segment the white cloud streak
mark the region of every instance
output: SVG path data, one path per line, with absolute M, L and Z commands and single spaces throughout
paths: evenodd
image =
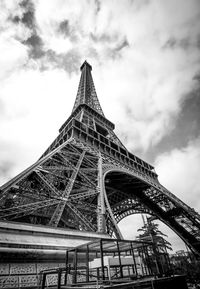
M 171 151 L 158 156 L 155 163 L 159 177 L 160 182 L 170 190 L 175 193 L 178 197 L 190 206 L 196 210 L 200 211 L 200 203 L 199 196 L 200 180 L 199 176 L 200 166 L 200 138 L 189 142 L 188 146 L 178 149 L 174 149 Z

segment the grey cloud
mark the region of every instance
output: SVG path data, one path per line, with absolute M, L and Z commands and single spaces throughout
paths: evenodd
M 200 33 L 197 37 L 197 46 L 199 50 L 200 48 Z
M 98 59 L 99 57 L 97 50 L 93 47 L 89 47 L 88 50 L 88 57 L 94 58 Z
M 10 17 L 10 19 L 13 23 L 18 24 L 22 24 L 28 28 L 30 29 L 31 35 L 30 37 L 24 40 L 16 39 L 18 40 L 24 45 L 28 46 L 29 50 L 29 57 L 35 59 L 41 58 L 44 54 L 43 43 L 42 39 L 39 35 L 37 31 L 37 27 L 35 17 L 35 8 L 33 2 L 30 0 L 24 0 L 20 3 L 19 4 L 19 8 L 20 6 L 22 12 L 22 16 L 16 15 Z
M 182 108 L 178 118 L 176 122 L 176 127 L 172 130 L 170 134 L 166 135 L 161 141 L 148 152 L 145 156 L 150 162 L 154 161 L 158 153 L 163 153 L 166 151 L 172 150 L 175 148 L 181 148 L 187 145 L 189 141 L 199 137 L 200 125 L 200 113 L 199 115 L 200 107 L 200 74 L 197 74 L 194 78 L 197 82 L 195 88 L 188 93 L 185 97 L 185 99 L 182 104 Z
M 29 56 L 34 59 L 37 59 L 43 57 L 45 53 L 44 50 L 43 46 L 43 42 L 42 40 L 37 33 L 35 33 L 31 35 L 27 40 L 22 43 L 26 45 L 29 47 Z
M 96 14 L 98 14 L 101 8 L 101 1 L 99 0 L 95 0 L 96 10 Z
M 190 45 L 190 40 L 187 38 L 182 38 L 184 39 L 180 39 L 179 44 L 180 47 L 184 49 L 187 49 Z
M 25 9 L 25 13 L 23 15 L 21 20 L 22 22 L 23 23 L 30 28 L 34 28 L 35 26 L 35 10 L 33 2 L 30 0 L 24 0 L 19 4 L 20 6 L 21 7 Z
M 121 57 L 121 53 L 124 48 L 129 47 L 129 43 L 127 39 L 125 37 L 124 39 L 116 44 L 114 48 L 108 48 L 107 51 L 108 56 L 114 59 L 116 58 L 120 58 Z
M 96 35 L 92 33 L 90 33 L 90 37 L 92 41 L 97 42 L 101 42 L 106 44 L 110 44 L 114 43 L 115 44 L 116 42 L 116 46 L 117 48 L 118 46 L 120 51 L 121 47 L 120 49 L 121 46 L 123 46 L 122 49 L 124 46 L 128 46 L 129 44 L 127 39 L 126 36 L 120 36 L 119 34 L 115 33 L 111 34 L 107 33 L 103 33 L 99 35 Z
M 163 48 L 174 48 L 177 42 L 175 38 L 171 37 L 172 38 L 169 38 L 163 46 Z
M 119 37 L 121 36 L 116 33 L 112 34 L 107 33 L 103 33 L 99 35 L 94 35 L 92 32 L 90 35 L 91 40 L 96 43 L 103 43 L 105 46 L 105 48 L 107 56 L 113 58 L 120 57 L 120 53 L 123 49 L 124 48 L 129 46 L 129 43 L 126 37 L 127 36 Z
M 70 35 L 70 30 L 69 21 L 67 20 L 62 21 L 59 25 L 59 30 L 63 35 L 68 36 Z
M 131 0 L 132 5 L 134 5 L 135 9 L 139 11 L 140 10 L 144 8 L 142 7 L 145 7 L 151 3 L 151 0 Z
M 76 72 L 79 70 L 80 60 L 80 54 L 76 51 L 73 49 L 67 53 L 57 53 L 51 49 L 45 50 L 43 41 L 41 37 L 40 37 L 37 32 L 35 28 L 32 35 L 26 40 L 22 42 L 29 47 L 29 56 L 37 61 L 40 67 L 41 72 L 42 71 L 47 70 L 51 67 L 62 69 L 69 73 Z M 60 24 L 59 29 L 66 33 L 66 35 L 71 32 L 70 31 L 69 24 L 67 20 L 62 22 L 62 24 Z
M 45 67 L 45 63 L 49 64 L 56 68 L 63 69 L 67 72 L 70 73 L 74 72 L 78 72 L 79 70 L 81 58 L 79 53 L 77 51 L 73 50 L 69 51 L 68 53 L 64 53 L 58 54 L 52 50 L 47 50 L 45 53 L 45 57 L 43 60 L 43 69 L 48 69 L 46 65 Z
M 174 37 L 170 37 L 165 43 L 162 47 L 164 49 L 175 49 L 180 48 L 184 50 L 186 50 L 193 45 L 195 45 L 195 43 L 192 43 L 191 39 L 189 37 L 187 38 L 177 39 Z M 198 45 L 198 40 L 197 43 L 196 45 Z
M 129 46 L 129 43 L 127 39 L 125 38 L 123 41 L 116 46 L 115 51 L 119 51 L 123 49 L 124 48 Z
M 25 0 L 20 3 L 19 4 L 20 9 L 21 7 L 22 14 L 21 16 L 17 15 L 10 15 L 9 19 L 15 24 L 22 23 L 30 29 L 35 29 L 36 25 L 35 20 L 35 10 L 33 2 L 30 0 Z
M 68 37 L 69 38 L 71 42 L 77 42 L 78 39 L 77 32 L 76 28 L 71 25 L 70 24 L 68 19 L 67 19 L 63 21 L 58 24 L 58 33 L 61 33 L 64 37 Z
M 196 74 L 193 78 L 193 80 L 196 80 L 200 86 L 200 72 Z
M 21 22 L 31 30 L 32 32 L 31 36 L 29 38 L 22 42 L 23 44 L 28 46 L 29 48 L 29 56 L 34 59 L 36 59 L 40 58 L 44 55 L 43 46 L 43 42 L 40 36 L 38 35 L 36 22 L 35 17 L 35 10 L 33 2 L 30 0 L 24 0 L 20 3 L 20 7 L 23 8 L 25 12 L 24 13 L 21 19 Z
M 112 35 L 107 33 L 103 33 L 99 35 L 96 35 L 92 33 L 91 32 L 90 37 L 94 42 L 96 42 L 111 43 L 116 42 L 118 38 L 118 35 L 116 34 L 112 34 Z
M 10 161 L 1 161 L 0 166 L 0 174 L 1 178 L 9 178 L 11 174 L 11 172 L 13 168 L 14 163 Z
M 196 47 L 200 48 L 200 35 L 197 35 L 196 39 L 193 40 L 188 37 L 186 38 L 178 39 L 174 37 L 173 36 L 168 39 L 162 47 L 164 49 L 175 49 L 180 48 L 184 50 L 186 50 L 193 46 Z
M 34 28 L 35 26 L 34 17 L 34 13 L 32 11 L 28 11 L 24 13 L 22 18 L 21 21 L 23 24 L 30 28 Z
M 21 22 L 21 18 L 17 15 L 13 16 L 9 16 L 9 18 L 7 18 L 15 24 L 17 24 Z
M 36 59 L 39 66 L 39 69 L 42 71 L 48 70 L 52 68 L 57 68 L 65 70 L 66 72 L 70 74 L 74 72 L 78 72 L 81 60 L 80 54 L 76 51 L 72 50 L 66 53 L 57 53 L 54 51 L 50 49 L 46 50 L 43 49 L 43 43 L 41 39 L 36 35 L 32 35 L 26 42 L 27 43 L 25 44 L 30 46 L 30 57 Z

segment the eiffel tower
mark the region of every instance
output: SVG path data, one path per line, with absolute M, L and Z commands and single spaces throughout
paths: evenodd
M 115 125 L 105 117 L 97 96 L 91 73 L 92 69 L 91 65 L 85 61 L 81 67 L 81 76 L 77 94 L 72 112 L 69 117 L 60 128 L 58 136 L 39 159 L 32 165 L 2 186 L 0 190 L 0 220 L 11 221 L 86 231 L 105 233 L 115 238 L 123 238 L 118 226 L 119 221 L 129 215 L 137 213 L 147 213 L 160 220 L 172 229 L 196 254 L 200 255 L 200 215 L 184 203 L 159 183 L 154 167 L 128 151 L 114 132 Z

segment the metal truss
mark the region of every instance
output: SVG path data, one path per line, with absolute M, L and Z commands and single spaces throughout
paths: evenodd
M 76 110 L 77 107 L 81 104 L 86 104 L 91 107 L 104 117 L 104 114 L 98 99 L 93 81 L 91 73 L 92 67 L 86 61 L 81 67 L 82 72 L 80 81 L 76 98 L 74 106 L 72 112 Z
M 97 186 L 97 180 L 98 174 L 95 162 L 98 163 L 98 158 L 92 156 L 85 151 L 73 146 L 69 141 L 64 145 L 54 151 L 54 153 L 39 160 L 35 165 L 23 172 L 11 181 L 4 185 L 2 193 L 3 196 L 0 214 L 0 218 L 6 220 L 15 220 L 27 222 L 31 222 L 33 216 L 37 219 L 38 214 L 43 217 L 43 224 L 49 224 L 53 226 L 65 226 L 63 220 L 62 215 L 66 205 L 70 212 L 67 216 L 67 218 L 73 217 L 82 222 L 84 219 L 81 212 L 77 207 L 77 202 L 86 201 L 89 208 L 97 202 L 97 196 L 99 193 Z M 86 225 L 87 229 L 96 229 L 96 224 Z M 44 212 L 44 207 L 47 209 Z
M 119 222 L 128 215 L 138 213 L 147 213 L 161 220 L 179 235 L 193 251 L 200 255 L 200 215 L 184 203 L 160 184 L 153 167 L 128 151 L 114 133 L 114 124 L 105 118 L 97 97 L 91 74 L 91 66 L 85 62 L 81 69 L 82 73 L 75 104 L 71 115 L 61 127 L 58 136 L 37 162 L 32 165 L 0 188 L 0 220 L 22 222 L 36 224 L 49 225 L 53 227 L 61 227 L 85 231 L 93 231 L 101 233 L 106 233 L 116 238 L 123 238 L 118 226 Z
M 129 171 L 119 164 L 118 165 L 118 171 L 117 171 L 115 162 L 115 166 L 106 167 L 109 173 L 107 175 L 105 180 L 109 202 L 110 202 L 113 213 L 117 222 L 129 215 L 137 213 L 146 213 L 152 215 L 163 222 L 182 238 L 186 243 L 195 253 L 199 254 L 200 250 L 200 217 L 197 212 L 190 208 L 175 196 L 163 187 L 155 182 L 153 187 L 152 183 L 144 182 L 142 175 L 140 178 L 136 177 L 134 172 Z M 113 233 L 111 229 L 109 233 Z

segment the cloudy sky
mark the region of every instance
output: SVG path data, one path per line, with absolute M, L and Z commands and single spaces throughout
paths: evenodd
M 71 0 L 0 0 L 0 185 L 37 160 L 57 135 L 59 128 L 71 112 L 76 95 L 80 74 L 79 67 L 86 58 L 93 68 L 93 76 L 98 96 L 106 117 L 116 124 L 116 132 L 128 149 L 155 166 L 160 182 L 190 206 L 200 212 L 200 180 L 199 176 L 200 166 L 200 96 L 199 92 L 200 82 L 200 0 L 132 0 L 114 1 L 108 0 L 81 1 Z M 130 231 L 133 220 L 126 221 L 126 227 Z

